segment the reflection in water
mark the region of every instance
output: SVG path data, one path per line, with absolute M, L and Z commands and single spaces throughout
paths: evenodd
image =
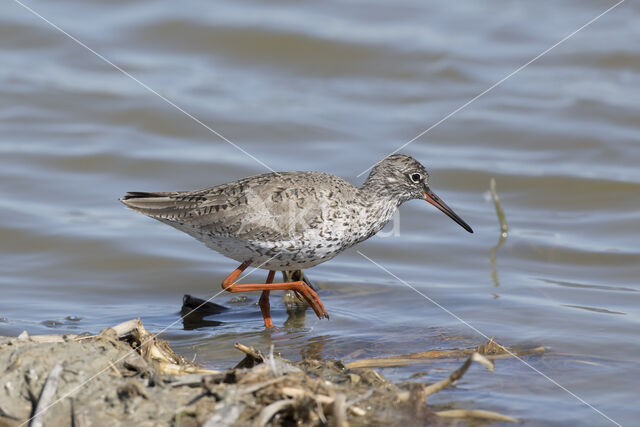
M 194 330 L 205 327 L 215 327 L 219 326 L 223 324 L 223 322 L 212 320 L 205 320 L 204 317 L 209 315 L 195 312 L 188 315 L 182 317 L 183 329 L 187 331 L 190 330 Z
M 495 178 L 491 178 L 490 183 L 490 190 L 492 198 L 493 199 L 500 225 L 501 231 L 498 243 L 491 249 L 490 254 L 492 270 L 492 277 L 495 287 L 500 286 L 496 265 L 496 255 L 497 251 L 504 243 L 508 235 L 508 227 L 505 215 L 500 203 L 496 188 Z
M 614 311 L 606 309 L 594 307 L 585 306 L 577 305 L 563 304 L 563 306 L 573 308 L 581 309 L 600 313 L 611 314 L 625 315 L 626 313 L 622 312 Z
M 212 320 L 205 320 L 205 317 L 220 314 L 229 310 L 229 308 L 224 306 L 189 295 L 184 295 L 181 313 L 184 330 L 192 330 L 204 327 L 213 327 L 222 325 L 224 322 Z M 291 291 L 286 291 L 282 298 L 285 305 L 288 317 L 284 324 L 285 328 L 299 329 L 304 327 L 306 322 L 306 312 L 309 306 L 304 300 Z M 303 270 L 296 270 L 294 271 L 282 271 L 283 281 L 287 282 L 296 281 L 303 281 L 313 289 L 317 291 L 317 288 L 304 274 Z M 245 296 L 239 296 L 230 301 L 243 303 L 249 301 Z
M 289 328 L 300 328 L 304 327 L 306 319 L 306 311 L 309 306 L 305 301 L 301 301 L 292 291 L 286 291 L 283 297 L 288 317 L 284 323 L 284 327 Z
M 330 337 L 327 335 L 319 335 L 321 336 L 316 336 L 310 339 L 305 343 L 300 350 L 300 355 L 302 359 L 308 359 L 323 360 L 322 351 L 325 345 L 330 341 Z
M 306 319 L 306 311 L 309 306 L 304 299 L 300 298 L 291 291 L 286 291 L 283 297 L 283 301 L 285 304 L 288 317 L 284 324 L 285 327 L 290 328 L 299 328 L 304 327 Z M 282 271 L 283 282 L 303 281 L 316 292 L 319 289 L 308 279 L 302 270 L 294 270 L 290 271 Z
M 223 322 L 211 320 L 205 320 L 204 317 L 221 313 L 228 310 L 227 307 L 186 294 L 183 298 L 183 303 L 180 314 L 182 318 L 184 330 L 192 330 L 204 327 L 213 327 L 221 325 Z
M 501 233 L 498 243 L 491 249 L 490 254 L 492 270 L 492 277 L 495 287 L 498 287 L 500 285 L 496 265 L 496 253 L 499 248 L 503 245 L 506 240 L 506 233 Z
M 564 281 L 548 279 L 544 278 L 540 278 L 538 279 L 546 283 L 557 285 L 564 287 L 573 288 L 595 290 L 613 291 L 634 292 L 639 292 L 639 290 L 628 287 L 615 286 L 605 285 L 597 285 Z
M 306 276 L 303 270 L 293 270 L 291 271 L 282 271 L 283 281 L 285 282 L 298 281 L 302 281 L 306 283 L 310 288 L 317 292 L 318 290 L 317 286 Z

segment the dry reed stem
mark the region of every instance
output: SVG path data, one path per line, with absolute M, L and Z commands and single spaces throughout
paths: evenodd
M 542 346 L 524 350 L 507 352 L 504 346 L 497 343 L 492 339 L 486 343 L 475 348 L 455 350 L 437 350 L 394 356 L 379 358 L 373 358 L 353 361 L 345 364 L 348 369 L 365 368 L 379 368 L 405 366 L 415 363 L 428 363 L 433 362 L 438 359 L 449 358 L 459 358 L 471 355 L 475 352 L 478 352 L 490 359 L 496 359 L 507 358 L 515 356 L 526 356 L 545 353 L 546 348 Z
M 438 392 L 461 378 L 473 362 L 476 362 L 481 364 L 491 371 L 494 371 L 494 364 L 479 353 L 474 352 L 465 362 L 460 368 L 451 373 L 449 377 L 429 386 L 425 387 L 424 391 L 425 397 Z
M 515 418 L 504 415 L 496 412 L 483 410 L 467 410 L 459 409 L 457 410 L 446 410 L 435 412 L 435 414 L 441 417 L 454 418 L 472 418 L 485 420 L 492 421 L 515 422 L 519 422 L 519 420 Z

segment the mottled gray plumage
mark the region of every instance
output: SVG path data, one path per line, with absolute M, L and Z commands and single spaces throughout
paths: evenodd
M 384 227 L 400 204 L 411 199 L 425 199 L 425 193 L 429 192 L 427 171 L 418 161 L 406 155 L 395 154 L 384 159 L 375 166 L 364 184 L 359 188 L 338 177 L 323 172 L 281 172 L 258 175 L 198 191 L 153 193 L 131 192 L 120 200 L 130 208 L 174 227 L 198 239 L 211 248 L 239 262 L 251 261 L 251 265 L 271 270 L 292 270 L 308 268 L 328 260 L 347 248 L 372 236 Z M 469 227 L 438 199 L 450 212 L 444 211 L 469 231 Z

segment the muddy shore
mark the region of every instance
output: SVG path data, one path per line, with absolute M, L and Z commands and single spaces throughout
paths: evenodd
M 385 366 L 414 360 L 418 357 L 441 357 L 434 354 L 407 355 L 403 358 L 371 359 L 345 365 L 340 361 L 307 359 L 294 362 L 236 343 L 240 362 L 221 371 L 204 369 L 175 354 L 166 342 L 149 333 L 137 319 L 105 329 L 97 335 L 50 335 L 30 336 L 25 332 L 18 337 L 0 337 L 0 426 L 39 425 L 99 426 L 104 425 L 169 425 L 173 426 L 228 425 L 416 425 L 447 423 L 451 418 L 481 421 L 517 421 L 510 417 L 485 411 L 436 410 L 427 405 L 428 396 L 453 383 L 476 361 L 493 370 L 492 357 L 503 355 L 503 348 L 493 343 L 445 356 L 461 358 L 461 367 L 448 378 L 435 384 L 413 383 L 393 384 L 368 366 Z

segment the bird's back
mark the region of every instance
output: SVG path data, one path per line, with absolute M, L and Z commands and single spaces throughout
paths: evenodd
M 201 234 L 250 240 L 276 241 L 300 238 L 306 230 L 318 227 L 326 222 L 322 219 L 330 212 L 357 199 L 357 189 L 339 177 L 319 172 L 280 172 L 259 175 L 200 190 L 184 192 L 129 192 L 120 200 L 131 209 L 171 225 L 199 238 Z

